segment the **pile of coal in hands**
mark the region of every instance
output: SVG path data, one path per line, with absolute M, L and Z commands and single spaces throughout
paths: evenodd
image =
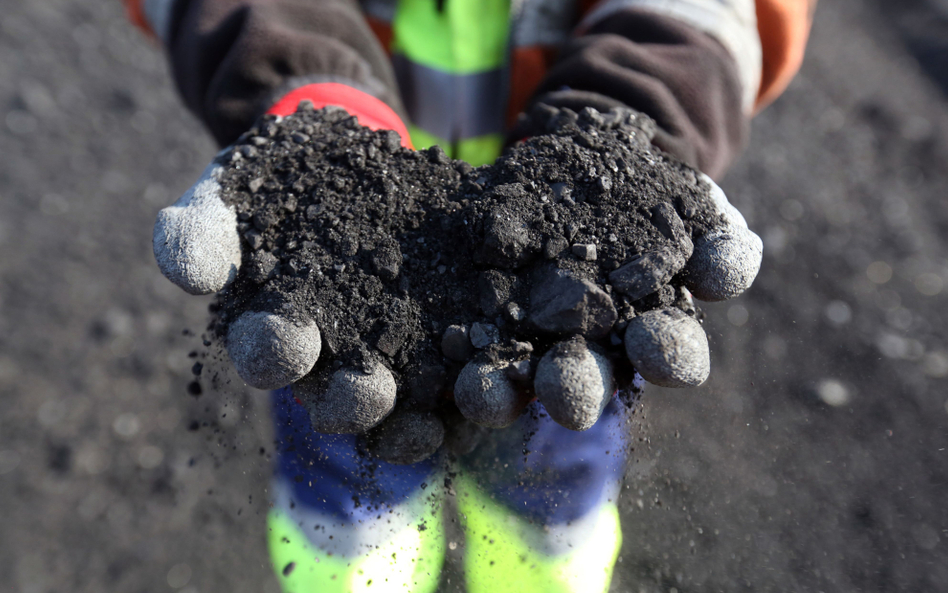
M 699 385 L 709 374 L 708 344 L 690 293 L 708 301 L 729 298 L 749 287 L 760 264 L 760 243 L 712 181 L 650 145 L 655 123 L 632 110 L 574 112 L 539 106 L 528 116 L 538 134 L 510 148 L 494 165 L 477 168 L 449 159 L 439 147 L 418 151 L 404 149 L 396 133 L 369 131 L 341 109 L 315 110 L 305 104 L 285 119 L 266 115 L 216 160 L 220 199 L 236 214 L 242 253 L 235 279 L 218 295 L 215 324 L 242 379 L 261 389 L 293 384 L 294 395 L 308 408 L 315 430 L 328 433 L 365 433 L 373 451 L 390 462 L 411 463 L 427 457 L 454 435 L 479 432 L 458 423 L 461 417 L 487 428 L 510 426 L 535 395 L 559 424 L 578 431 L 592 427 L 617 388 L 630 389 L 634 369 L 651 383 L 678 387 Z M 453 439 L 466 449 L 472 439 Z

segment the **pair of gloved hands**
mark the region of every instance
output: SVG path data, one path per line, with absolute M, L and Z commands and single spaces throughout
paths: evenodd
M 154 248 L 160 269 L 174 283 L 193 294 L 210 294 L 222 290 L 236 278 L 243 257 L 236 212 L 224 202 L 220 179 L 228 149 L 217 157 L 194 186 L 173 205 L 160 211 L 155 227 Z M 321 353 L 321 335 L 315 323 L 289 319 L 273 313 L 247 312 L 230 325 L 225 344 L 239 375 L 251 386 L 262 389 L 274 389 L 297 382 L 309 373 Z M 696 240 L 683 272 L 688 289 L 700 300 L 717 301 L 735 297 L 749 287 L 760 266 L 763 244 L 714 182 L 699 173 L 710 189 L 705 199 L 720 216 L 720 225 Z M 695 386 L 705 381 L 710 371 L 708 341 L 699 323 L 676 307 L 642 313 L 629 323 L 624 339 L 627 356 L 643 379 L 658 385 L 673 387 Z M 605 357 L 566 341 L 542 356 L 534 386 L 539 398 L 565 388 L 581 392 L 548 399 L 601 408 L 615 389 L 611 365 Z M 311 100 L 315 107 L 340 104 L 369 128 L 396 130 L 407 145 L 407 132 L 398 117 L 380 101 L 341 85 L 323 84 L 296 90 L 273 107 L 269 113 L 284 116 L 291 114 L 300 100 Z M 360 402 L 367 391 L 385 404 L 368 410 L 353 409 L 352 414 L 366 416 L 348 427 L 321 427 L 327 432 L 358 432 L 379 423 L 394 405 L 397 385 L 385 368 L 373 373 L 338 371 L 324 388 L 333 392 L 327 401 Z M 470 365 L 461 374 L 455 387 L 455 400 L 465 416 L 477 420 L 479 402 L 503 398 L 516 403 L 516 394 L 496 392 L 517 389 L 514 384 L 504 379 L 503 369 Z M 595 410 L 585 416 L 592 420 L 577 424 L 566 419 L 578 417 L 573 412 L 550 409 L 551 417 L 571 429 L 587 429 L 598 416 Z M 502 427 L 510 418 L 497 419 L 485 415 L 482 424 Z M 584 381 L 565 381 L 565 376 L 584 376 Z

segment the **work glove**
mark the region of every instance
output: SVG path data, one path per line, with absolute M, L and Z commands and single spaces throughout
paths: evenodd
M 668 188 L 656 188 L 668 197 L 649 211 L 651 222 L 668 240 L 664 245 L 645 249 L 607 274 L 608 288 L 582 279 L 561 266 L 534 285 L 530 295 L 527 322 L 537 332 L 566 338 L 541 355 L 533 369 L 530 361 L 473 361 L 463 369 L 454 390 L 455 403 L 466 417 L 484 426 L 503 427 L 513 422 L 524 406 L 524 380 L 555 421 L 575 431 L 591 428 L 617 390 L 639 391 L 646 381 L 664 387 L 692 387 L 702 384 L 710 373 L 709 346 L 691 295 L 705 301 L 722 301 L 739 295 L 752 284 L 761 263 L 762 243 L 718 185 L 707 176 L 679 163 L 667 174 Z M 580 114 L 539 105 L 523 117 L 517 128 L 536 138 L 572 125 L 579 127 L 571 137 L 589 149 L 595 148 L 597 134 L 614 126 L 617 117 L 635 125 L 628 142 L 658 153 L 650 144 L 656 129 L 651 119 L 622 110 L 602 114 L 586 108 Z M 558 161 L 566 163 L 583 158 L 543 149 L 539 143 L 533 152 L 537 159 L 550 159 L 549 169 L 555 169 Z M 595 245 L 578 245 L 572 247 L 577 260 L 595 259 Z M 602 351 L 603 338 L 624 350 L 625 359 Z M 700 230 L 691 222 L 699 209 L 712 221 Z M 637 175 L 654 176 L 664 170 L 648 163 Z M 697 203 L 682 199 L 682 186 L 698 186 L 691 196 Z M 622 171 L 601 171 L 602 179 L 622 178 Z M 495 166 L 502 168 L 507 157 L 502 157 Z M 504 231 L 494 233 L 503 244 Z M 671 157 L 655 155 L 655 162 Z M 637 373 L 629 373 L 628 361 Z M 514 249 L 501 245 L 509 254 Z M 493 262 L 502 266 L 502 258 Z

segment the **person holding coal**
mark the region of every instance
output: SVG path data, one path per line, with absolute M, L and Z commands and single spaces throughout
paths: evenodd
M 164 275 L 191 294 L 229 293 L 247 276 L 259 284 L 285 273 L 276 254 L 259 250 L 280 228 L 278 220 L 259 223 L 230 195 L 233 172 L 280 140 L 299 150 L 362 139 L 368 152 L 430 149 L 431 160 L 467 172 L 551 134 L 561 141 L 618 130 L 636 142 L 682 166 L 680 175 L 714 223 L 695 233 L 691 212 L 670 197 L 649 210 L 651 223 L 680 247 L 670 251 L 644 253 L 615 264 L 602 285 L 575 275 L 608 248 L 591 241 L 539 243 L 530 257 L 549 259 L 542 275 L 531 268 L 529 296 L 472 310 L 470 323 L 437 328 L 437 359 L 421 365 L 379 342 L 361 346 L 362 364 L 351 365 L 329 330 L 346 323 L 344 311 L 331 320 L 297 315 L 279 308 L 238 311 L 222 336 L 238 373 L 251 387 L 270 389 L 279 448 L 268 519 L 271 562 L 286 592 L 435 591 L 447 548 L 445 499 L 453 497 L 464 536 L 464 578 L 467 591 L 591 592 L 608 590 L 622 540 L 617 500 L 634 433 L 629 420 L 643 383 L 682 388 L 701 384 L 710 373 L 708 345 L 691 296 L 711 302 L 735 297 L 749 287 L 760 267 L 762 244 L 716 184 L 745 145 L 751 117 L 781 94 L 801 63 L 816 0 L 125 0 L 132 21 L 165 47 L 182 99 L 224 149 L 190 191 L 159 214 L 154 237 L 155 256 Z M 403 283 L 405 236 L 380 237 L 371 260 L 374 272 L 410 299 L 413 288 Z M 529 273 L 520 253 L 502 250 L 476 262 L 483 278 L 517 282 Z M 564 182 L 520 195 L 491 194 L 496 203 L 545 200 L 576 206 Z M 506 331 L 504 322 L 540 335 L 534 344 L 518 336 L 484 356 Z M 487 221 L 484 245 L 508 231 Z M 555 167 L 558 154 L 532 151 Z M 308 220 L 320 225 L 327 201 Z M 267 179 L 248 179 L 251 189 L 266 187 Z M 599 191 L 616 192 L 611 182 L 598 181 Z

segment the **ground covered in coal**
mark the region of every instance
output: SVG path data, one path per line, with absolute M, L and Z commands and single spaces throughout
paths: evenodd
M 617 593 L 942 591 L 948 579 L 948 452 L 948 292 L 948 101 L 943 93 L 946 20 L 943 1 L 820 0 L 804 68 L 785 96 L 755 119 L 748 150 L 721 185 L 765 242 L 763 266 L 752 289 L 735 301 L 705 307 L 714 370 L 705 386 L 683 391 L 648 388 L 640 402 L 649 419 L 620 500 L 624 540 L 612 590 Z M 156 214 L 188 189 L 216 152 L 209 138 L 179 104 L 161 53 L 127 25 L 120 3 L 95 0 L 5 2 L 0 31 L 0 348 L 0 584 L 17 593 L 76 591 L 278 592 L 267 554 L 265 521 L 273 439 L 267 395 L 229 382 L 222 362 L 220 391 L 212 383 L 211 360 L 200 378 L 202 396 L 187 393 L 210 299 L 189 297 L 162 277 L 153 259 L 151 236 Z M 442 591 L 461 593 L 460 558 L 466 546 L 454 533 Z
M 530 114 L 533 128 L 545 132 L 516 145 L 494 164 L 478 168 L 447 158 L 439 147 L 417 152 L 402 147 L 394 131 L 372 132 L 340 109 L 314 110 L 307 104 L 287 118 L 265 116 L 224 155 L 223 196 L 237 211 L 246 252 L 238 280 L 221 294 L 217 314 L 219 334 L 244 311 L 278 312 L 287 317 L 317 321 L 326 349 L 313 374 L 328 376 L 333 368 L 371 366 L 379 357 L 425 403 L 453 384 L 460 366 L 479 352 L 494 361 L 512 362 L 543 354 L 554 342 L 579 334 L 621 358 L 619 333 L 636 313 L 673 305 L 684 291 L 680 271 L 693 251 L 693 242 L 718 221 L 707 196 L 708 186 L 691 169 L 650 145 L 655 122 L 630 110 L 572 112 L 540 106 Z

